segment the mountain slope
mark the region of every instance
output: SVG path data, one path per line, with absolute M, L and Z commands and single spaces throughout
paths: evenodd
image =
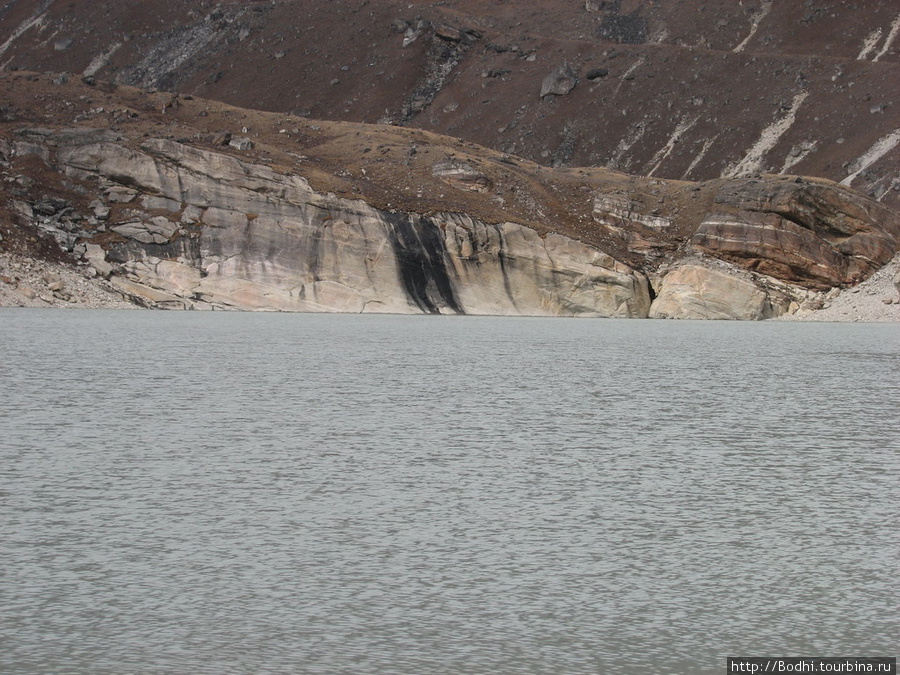
M 336 120 L 395 123 L 451 135 L 546 165 L 606 167 L 659 178 L 701 180 L 769 172 L 799 173 L 844 182 L 892 208 L 900 208 L 900 36 L 900 10 L 893 0 L 769 0 L 682 2 L 671 0 L 595 0 L 522 4 L 496 0 L 445 0 L 441 2 L 370 0 L 243 2 L 66 3 L 50 0 L 9 0 L 0 11 L 0 67 L 82 74 L 119 83 L 201 96 L 244 107 Z

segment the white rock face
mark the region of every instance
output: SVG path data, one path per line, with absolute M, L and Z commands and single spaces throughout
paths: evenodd
M 452 260 L 455 277 L 459 279 L 460 300 L 472 313 L 513 315 L 522 314 L 622 317 L 644 317 L 649 309 L 649 285 L 646 278 L 598 250 L 562 236 L 551 234 L 543 239 L 535 231 L 513 223 L 487 225 L 468 216 L 445 216 L 446 246 Z
M 182 222 L 196 225 L 191 232 L 179 232 L 178 225 L 161 216 L 111 228 L 131 240 L 109 248 L 109 260 L 121 263 L 135 289 L 156 289 L 166 307 L 183 303 L 256 310 L 416 313 L 454 313 L 561 316 L 646 317 L 651 304 L 647 277 L 596 249 L 559 235 L 539 236 L 538 232 L 514 223 L 488 224 L 464 214 L 438 214 L 426 217 L 411 213 L 378 210 L 364 202 L 315 193 L 305 179 L 164 139 L 146 140 L 140 151 L 112 142 L 59 145 L 56 158 L 73 176 L 95 176 L 135 188 L 153 208 L 163 207 Z M 142 292 L 152 302 L 153 292 Z
M 763 320 L 781 313 L 773 307 L 767 294 L 750 281 L 701 265 L 688 264 L 669 272 L 664 278 L 649 312 L 650 318 Z

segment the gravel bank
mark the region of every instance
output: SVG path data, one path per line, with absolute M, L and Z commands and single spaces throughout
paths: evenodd
M 137 307 L 112 288 L 107 281 L 92 275 L 96 272 L 88 266 L 70 266 L 50 263 L 0 252 L 0 307 L 106 308 L 123 309 L 133 309 Z
M 813 311 L 800 311 L 792 315 L 786 315 L 772 320 L 779 321 L 869 322 L 900 322 L 900 294 L 894 280 L 900 272 L 900 253 L 891 262 L 858 286 L 838 292 L 833 291 L 826 296 L 824 308 Z

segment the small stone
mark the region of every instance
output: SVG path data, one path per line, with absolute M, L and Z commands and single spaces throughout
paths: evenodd
M 400 34 L 404 33 L 408 29 L 410 25 L 408 21 L 400 19 L 398 19 L 392 22 L 391 27 L 392 32 Z
M 578 79 L 576 74 L 568 64 L 564 64 L 551 72 L 543 81 L 540 95 L 541 99 L 549 95 L 554 95 L 561 96 L 566 95 L 572 91 L 578 83 Z
M 884 297 L 886 298 L 882 298 L 882 302 L 886 305 L 890 305 L 894 304 L 894 299 L 892 298 Z
M 435 30 L 435 34 L 442 39 L 452 42 L 458 42 L 462 40 L 462 32 L 459 30 L 447 25 L 439 25 Z
M 254 147 L 252 142 L 249 138 L 243 137 L 233 137 L 228 143 L 229 146 L 237 149 L 241 151 L 245 151 L 250 150 Z
M 109 218 L 110 212 L 110 208 L 106 206 L 101 202 L 99 200 L 95 200 L 88 206 L 93 209 L 94 217 L 99 221 L 105 220 Z

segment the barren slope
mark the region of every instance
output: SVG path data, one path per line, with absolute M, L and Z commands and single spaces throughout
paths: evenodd
M 673 0 L 570 0 L 524 4 L 493 0 L 396 1 L 392 0 L 241 2 L 66 3 L 50 0 L 8 0 L 0 11 L 0 67 L 94 75 L 97 79 L 204 96 L 246 107 L 337 120 L 396 123 L 452 135 L 546 165 L 607 167 L 661 178 L 698 180 L 770 171 L 812 175 L 843 181 L 889 206 L 900 206 L 900 105 L 900 9 L 894 0 L 772 0 L 680 2 Z M 540 96 L 545 77 L 566 64 L 576 85 L 568 94 Z

